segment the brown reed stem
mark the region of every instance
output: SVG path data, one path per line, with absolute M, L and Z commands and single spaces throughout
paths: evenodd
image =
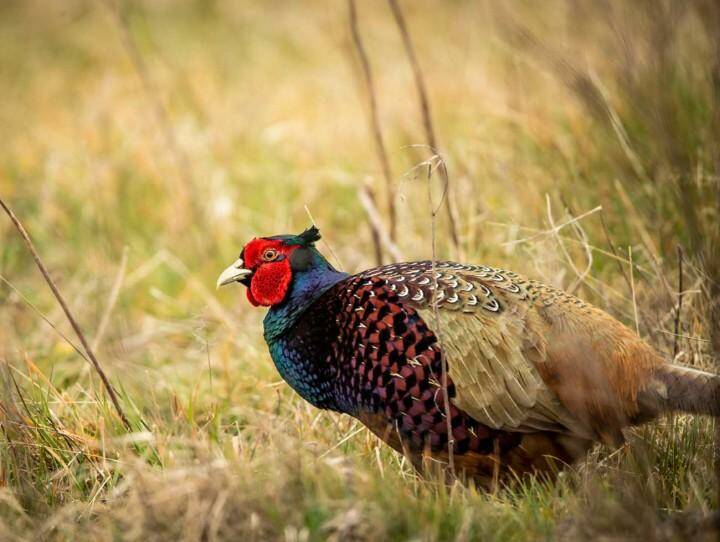
M 29 235 L 18 218 L 1 197 L 0 204 L 8 216 L 23 239 L 37 266 L 44 278 L 63 310 L 91 362 L 99 376 L 112 402 L 126 429 L 131 430 L 132 428 L 129 421 L 120 405 L 118 398 L 108 378 L 94 354 L 79 325 L 72 314 L 63 297 L 51 277 L 46 267 L 42 261 Z
M 402 254 L 397 246 L 391 238 L 389 233 L 385 228 L 376 205 L 375 197 L 371 187 L 367 185 L 365 185 L 358 189 L 358 197 L 366 213 L 372 232 L 375 249 L 376 259 L 378 259 L 378 265 L 382 265 L 382 253 L 381 246 L 385 249 L 395 261 L 400 261 L 404 260 Z
M 355 0 L 348 0 L 349 22 L 353 42 L 360 62 L 364 86 L 368 101 L 370 127 L 385 183 L 387 194 L 387 201 L 390 239 L 395 243 L 397 231 L 397 217 L 395 195 L 392 173 L 380 124 L 374 80 L 369 60 L 364 46 L 359 28 Z
M 376 213 L 376 199 L 371 186 L 366 185 L 358 189 L 358 197 L 365 210 L 369 226 L 371 230 L 371 234 L 373 245 L 376 265 L 381 266 L 383 263 L 383 256 L 379 229 L 373 219 L 372 214 L 374 209 Z
M 441 357 L 441 387 L 448 443 L 448 472 L 452 480 L 456 479 L 454 460 L 454 443 L 448 386 L 448 372 L 447 359 L 444 352 L 439 307 L 437 299 L 438 289 L 438 275 L 436 271 L 437 260 L 436 247 L 436 229 L 437 215 L 440 207 L 433 204 L 431 183 L 433 167 L 431 162 L 427 169 L 427 180 L 428 200 L 431 212 L 431 243 L 432 249 L 431 272 L 433 282 L 432 299 L 432 305 L 436 336 Z M 443 159 L 438 156 L 439 161 Z
M 439 154 L 439 147 L 434 129 L 428 95 L 422 70 L 419 64 L 403 13 L 397 0 L 388 0 L 391 9 L 402 39 L 405 51 L 413 73 L 415 85 L 417 91 L 422 119 L 427 142 L 434 154 Z M 440 164 L 438 170 L 443 182 L 447 187 L 447 194 L 444 201 L 449 221 L 451 239 L 455 252 L 459 255 L 459 237 L 456 216 L 452 205 L 448 174 L 444 160 Z
M 675 311 L 674 326 L 673 357 L 673 361 L 675 361 L 678 355 L 680 334 L 680 325 L 683 297 L 683 252 L 682 247 L 678 245 L 677 249 L 678 259 L 678 299 L 677 306 Z

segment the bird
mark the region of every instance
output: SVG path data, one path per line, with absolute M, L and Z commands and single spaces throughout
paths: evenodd
M 716 416 L 720 413 L 720 376 L 669 362 L 635 332 L 605 312 L 569 293 L 507 270 L 485 266 L 433 260 L 387 264 L 350 275 L 335 269 L 314 245 L 322 238 L 315 225 L 300 233 L 254 238 L 245 245 L 238 259 L 217 278 L 217 287 L 237 282 L 245 286 L 247 298 L 253 306 L 269 307 L 262 326 L 269 353 L 281 377 L 303 398 L 316 407 L 353 416 L 422 472 L 430 462 L 452 467 L 456 475 L 488 489 L 501 481 L 534 474 L 552 477 L 584 456 L 597 442 L 617 447 L 624 443 L 623 430 L 655 419 L 665 413 L 680 412 Z

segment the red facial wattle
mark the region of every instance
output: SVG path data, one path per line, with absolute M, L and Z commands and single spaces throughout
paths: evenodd
M 246 293 L 248 301 L 254 306 L 260 306 L 260 304 L 254 297 L 251 290 L 251 287 L 247 287 L 249 288 L 246 288 Z
M 280 261 L 265 263 L 258 267 L 252 278 L 250 286 L 247 291 L 248 300 L 254 305 L 271 306 L 280 303 L 285 297 L 292 277 L 292 273 L 289 261 L 287 257 Z
M 298 246 L 287 246 L 280 240 L 256 239 L 246 245 L 243 252 L 246 267 L 254 271 L 247 292 L 248 301 L 255 306 L 270 306 L 275 305 L 283 301 L 287 293 L 292 277 L 292 271 L 289 258 L 292 252 Z M 277 255 L 272 261 L 268 261 L 264 256 L 268 253 L 270 249 Z

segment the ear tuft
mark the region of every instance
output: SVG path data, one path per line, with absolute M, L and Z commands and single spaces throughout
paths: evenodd
M 300 239 L 303 246 L 311 246 L 315 242 L 321 239 L 321 236 L 318 228 L 314 224 L 297 236 Z

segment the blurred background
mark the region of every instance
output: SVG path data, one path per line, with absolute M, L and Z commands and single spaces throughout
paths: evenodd
M 262 310 L 250 308 L 240 287 L 214 291 L 215 278 L 253 236 L 300 232 L 314 220 L 324 236 L 320 248 L 349 273 L 396 259 L 429 259 L 434 208 L 437 256 L 502 267 L 560 286 L 612 313 L 672 359 L 712 369 L 720 351 L 720 226 L 720 6 L 712 0 L 622 2 L 615 0 L 357 2 L 354 19 L 348 2 L 307 2 L 4 0 L 0 5 L 0 197 L 18 214 L 116 389 L 131 426 L 124 427 L 89 363 L 75 350 L 78 341 L 9 219 L 0 219 L 0 530 L 10 539 L 276 539 L 584 539 L 594 535 L 674 538 L 706 533 L 700 518 L 717 504 L 713 474 L 713 422 L 678 416 L 631 433 L 629 446 L 615 452 L 602 448 L 554 484 L 529 480 L 493 495 L 418 478 L 409 466 L 351 419 L 317 411 L 300 400 L 278 377 L 262 341 Z M 423 116 L 417 81 L 426 91 L 429 117 Z

